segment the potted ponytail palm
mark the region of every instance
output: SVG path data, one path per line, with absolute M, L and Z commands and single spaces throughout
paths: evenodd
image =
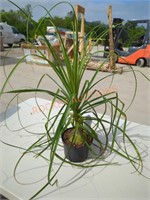
M 62 39 L 57 28 L 54 23 L 49 11 L 46 11 L 51 23 L 55 28 L 56 33 L 59 40 L 62 56 L 58 55 L 58 53 L 45 37 L 40 27 L 44 20 L 37 26 L 37 30 L 40 31 L 44 38 L 47 46 L 55 61 L 48 60 L 41 51 L 37 49 L 40 53 L 36 56 L 47 61 L 49 65 L 53 70 L 60 82 L 59 84 L 51 75 L 47 75 L 52 82 L 57 86 L 57 91 L 53 92 L 49 86 L 44 89 L 40 89 L 40 85 L 44 80 L 45 74 L 41 77 L 36 88 L 20 89 L 8 91 L 5 88 L 12 76 L 14 72 L 19 66 L 21 61 L 25 59 L 28 55 L 25 55 L 20 61 L 16 63 L 6 80 L 1 91 L 1 96 L 4 93 L 13 93 L 18 95 L 22 93 L 45 93 L 49 95 L 52 100 L 51 106 L 46 117 L 45 128 L 45 133 L 36 141 L 26 149 L 16 164 L 15 171 L 23 158 L 30 152 L 38 158 L 42 158 L 48 160 L 49 164 L 47 175 L 47 183 L 35 194 L 30 199 L 34 199 L 46 186 L 55 184 L 57 180 L 57 175 L 65 163 L 82 168 L 94 167 L 104 165 L 101 160 L 105 160 L 111 153 L 115 153 L 122 157 L 130 162 L 137 172 L 141 173 L 142 169 L 142 159 L 138 150 L 134 143 L 128 135 L 126 131 L 127 117 L 124 111 L 124 103 L 120 100 L 117 92 L 102 94 L 95 89 L 100 82 L 108 77 L 113 76 L 112 73 L 103 78 L 99 78 L 96 76 L 100 73 L 99 69 L 103 66 L 104 63 L 100 64 L 90 80 L 83 78 L 87 67 L 91 59 L 91 55 L 87 49 L 88 45 L 85 44 L 84 52 L 80 55 L 78 51 L 79 47 L 78 32 L 78 21 L 76 18 L 74 8 L 68 3 L 72 9 L 74 14 L 74 19 L 73 28 L 75 36 L 73 50 L 73 61 L 68 55 Z M 52 115 L 52 111 L 57 100 L 61 101 L 62 105 L 57 115 Z M 58 150 L 62 142 L 65 147 L 64 154 L 60 156 Z M 131 145 L 136 155 L 134 156 L 128 152 L 128 149 L 126 143 Z M 59 159 L 59 168 L 55 171 L 53 170 L 56 158 Z M 117 140 L 118 131 L 122 139 L 123 146 L 120 145 Z M 96 112 L 99 107 L 103 107 L 103 112 L 101 115 Z M 106 115 L 109 109 L 111 114 L 109 119 Z M 49 158 L 45 158 L 45 152 L 49 152 Z M 30 18 L 31 22 L 36 25 L 37 25 L 36 21 Z M 22 10 L 22 11 L 28 19 L 28 15 Z M 105 165 L 113 164 L 110 161 L 110 163 L 106 162 Z M 89 152 L 93 156 L 88 157 Z M 9 1 L 16 6 L 13 2 Z

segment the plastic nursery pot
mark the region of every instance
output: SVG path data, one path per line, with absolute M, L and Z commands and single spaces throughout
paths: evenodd
M 62 135 L 62 140 L 64 145 L 64 149 L 65 157 L 71 161 L 72 162 L 82 162 L 86 160 L 88 156 L 89 149 L 87 145 L 83 143 L 84 144 L 76 145 L 71 143 L 68 138 L 71 133 L 72 135 L 72 130 L 75 128 L 68 128 Z M 91 137 L 87 136 L 87 142 L 90 146 L 93 140 Z

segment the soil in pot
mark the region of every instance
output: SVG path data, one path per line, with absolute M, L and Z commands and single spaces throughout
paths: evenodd
M 64 151 L 66 158 L 70 160 L 72 162 L 82 162 L 86 160 L 88 156 L 89 149 L 85 142 L 81 142 L 76 138 L 74 136 L 74 128 L 69 128 L 64 132 L 62 136 L 62 140 L 64 144 Z M 82 139 L 84 136 L 84 139 L 90 146 L 93 140 L 93 139 L 86 134 L 84 132 L 82 135 Z M 72 142 L 72 138 L 74 138 L 73 140 Z

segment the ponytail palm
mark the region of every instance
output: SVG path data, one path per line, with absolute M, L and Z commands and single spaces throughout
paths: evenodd
M 46 114 L 45 131 L 41 137 L 26 149 L 18 161 L 14 170 L 14 174 L 19 164 L 26 154 L 30 152 L 38 158 L 39 157 L 49 161 L 49 164 L 47 176 L 47 183 L 35 194 L 30 198 L 33 199 L 46 187 L 50 184 L 51 185 L 57 183 L 57 175 L 64 164 L 68 164 L 83 168 L 87 168 L 114 164 L 110 162 L 104 162 L 111 153 L 115 153 L 122 157 L 130 162 L 137 172 L 141 173 L 143 165 L 142 164 L 142 159 L 138 150 L 135 144 L 127 134 L 126 130 L 127 122 L 127 117 L 124 108 L 124 104 L 120 99 L 117 92 L 113 92 L 106 94 L 102 94 L 94 88 L 108 77 L 115 75 L 110 74 L 103 78 L 98 78 L 98 74 L 101 73 L 100 70 L 104 63 L 100 63 L 90 80 L 84 77 L 87 66 L 91 59 L 91 54 L 88 50 L 88 39 L 85 45 L 84 51 L 80 54 L 79 52 L 78 23 L 75 13 L 74 8 L 68 3 L 72 9 L 74 14 L 73 29 L 74 36 L 73 47 L 73 58 L 72 60 L 68 54 L 62 38 L 57 28 L 49 11 L 45 8 L 51 24 L 54 26 L 58 38 L 60 42 L 61 56 L 58 53 L 53 46 L 49 42 L 42 31 L 41 26 L 45 19 L 39 24 L 28 16 L 22 9 L 22 11 L 27 18 L 29 20 L 37 27 L 37 31 L 42 35 L 48 48 L 54 59 L 54 61 L 50 61 L 38 48 L 36 49 L 40 54 L 33 55 L 45 60 L 53 70 L 59 82 L 58 82 L 49 74 L 42 76 L 38 83 L 36 88 L 21 89 L 8 91 L 5 91 L 5 88 L 15 71 L 19 66 L 21 61 L 25 59 L 28 55 L 26 55 L 17 62 L 7 78 L 6 82 L 5 82 L 1 91 L 1 96 L 4 92 L 17 94 L 26 93 L 45 93 L 49 95 L 52 100 L 51 106 L 47 115 Z M 59 155 L 58 150 L 61 143 L 61 137 L 64 131 L 70 127 L 74 127 L 75 129 L 73 138 L 76 138 L 76 141 L 83 140 L 88 147 L 93 157 L 82 163 L 72 163 L 64 156 Z M 93 139 L 93 143 L 95 143 L 96 147 L 100 149 L 100 153 L 98 155 L 91 146 L 87 144 L 82 134 L 82 130 L 89 135 Z M 49 87 L 41 89 L 40 86 L 47 76 L 57 87 L 56 93 Z M 63 104 L 56 116 L 52 115 L 52 111 L 57 100 Z M 127 144 L 130 144 L 134 152 L 134 156 L 128 152 Z M 54 171 L 56 158 L 59 159 L 59 167 Z M 103 113 L 99 114 L 96 110 L 101 106 L 103 109 Z M 45 157 L 45 152 L 49 152 L 49 158 Z M 110 114 L 109 119 L 106 115 L 109 109 Z M 118 140 L 118 134 L 122 141 L 123 145 Z M 96 44 L 101 36 L 99 36 L 93 45 Z M 91 125 L 87 122 L 92 121 Z M 16 6 L 13 2 L 9 1 Z

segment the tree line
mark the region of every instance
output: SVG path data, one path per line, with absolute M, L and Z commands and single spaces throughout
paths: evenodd
M 28 40 L 30 40 L 34 39 L 35 35 L 35 33 L 38 34 L 38 31 L 36 31 L 39 24 L 40 24 L 41 22 L 40 30 L 44 33 L 46 34 L 46 27 L 52 25 L 49 17 L 41 18 L 38 20 L 36 24 L 29 20 L 29 22 L 25 16 L 25 14 L 20 10 L 15 10 L 17 11 L 11 10 L 7 11 L 3 10 L 1 10 L 0 15 L 1 22 L 8 22 L 6 23 L 17 28 L 19 32 L 27 36 Z M 85 33 L 87 34 L 92 30 L 94 30 L 94 36 L 96 37 L 106 30 L 107 30 L 108 26 L 105 24 L 97 21 L 89 22 L 85 20 Z M 72 30 L 72 20 L 73 16 L 70 16 L 69 13 L 63 18 L 58 16 L 54 16 L 53 19 L 53 21 L 57 27 L 61 27 L 67 29 Z M 32 17 L 32 8 L 30 4 L 29 4 L 24 8 L 21 9 L 29 16 Z M 80 19 L 79 21 L 79 27 L 80 25 Z M 42 20 L 45 23 L 41 23 Z
M 31 41 L 35 39 L 35 34 L 37 35 L 41 33 L 36 30 L 40 23 L 40 31 L 44 34 L 46 34 L 46 30 L 47 26 L 52 26 L 51 21 L 49 17 L 40 18 L 36 23 L 34 23 L 30 20 L 28 21 L 26 16 L 25 16 L 24 12 L 30 17 L 32 18 L 32 8 L 30 4 L 28 4 L 24 7 L 26 8 L 22 8 L 23 11 L 19 10 L 8 10 L 10 11 L 1 10 L 0 14 L 0 18 L 1 22 L 8 22 L 6 23 L 17 28 L 19 32 L 27 36 L 27 40 Z M 144 27 L 138 27 L 137 29 L 135 24 L 132 24 L 132 28 L 130 23 L 126 25 L 127 29 L 122 32 L 122 40 L 125 41 L 124 44 L 126 46 L 130 46 L 132 43 L 132 41 L 136 41 L 141 35 L 145 33 L 145 31 Z M 108 32 L 108 25 L 97 21 L 89 22 L 85 20 L 85 33 L 87 34 L 93 30 L 93 36 L 92 34 L 93 39 L 94 37 L 96 38 L 100 36 L 104 33 Z M 72 26 L 73 16 L 70 11 L 64 18 L 57 16 L 53 16 L 53 21 L 57 27 L 61 27 L 67 29 L 72 30 Z M 106 33 L 103 36 L 104 42 L 106 38 Z M 80 26 L 80 19 L 78 25 Z

